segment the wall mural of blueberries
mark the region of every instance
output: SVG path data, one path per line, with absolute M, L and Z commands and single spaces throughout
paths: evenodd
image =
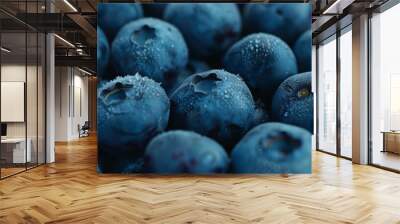
M 260 174 L 295 174 L 311 172 L 311 138 L 313 131 L 313 94 L 311 90 L 311 5 L 306 3 L 251 3 L 247 4 L 219 3 L 102 3 L 98 5 L 97 69 L 98 73 L 97 101 L 98 131 L 98 173 L 208 174 L 241 174 L 245 173 Z

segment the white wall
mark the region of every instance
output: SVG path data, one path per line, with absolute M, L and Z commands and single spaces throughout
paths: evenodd
M 69 104 L 68 102 L 69 98 L 68 94 L 69 92 L 69 83 L 70 85 L 69 69 L 66 67 L 56 67 L 55 70 L 55 114 L 54 112 L 55 118 L 55 141 L 64 141 L 68 140 L 69 127 L 68 124 L 69 110 L 68 112 Z
M 4 82 L 11 81 L 26 82 L 25 78 L 27 70 L 28 82 L 29 87 L 36 86 L 36 81 L 31 76 L 36 76 L 36 67 L 32 66 L 28 66 L 17 64 L 5 64 L 1 66 L 1 81 L 6 81 Z M 36 88 L 27 88 L 27 106 L 32 108 L 27 109 L 27 118 L 29 123 L 28 126 L 28 130 L 31 126 L 36 131 L 36 121 L 37 117 L 36 113 L 32 113 L 32 111 L 36 111 L 37 101 L 36 94 Z M 7 133 L 8 137 L 25 137 L 25 122 L 7 122 Z M 1 108 L 1 110 L 7 110 L 7 108 Z M 29 136 L 29 129 L 28 131 L 28 138 Z
M 78 129 L 78 125 L 83 125 L 85 121 L 88 121 L 88 78 L 87 76 L 83 77 L 81 72 L 77 76 L 75 72 L 74 78 L 74 84 L 73 82 L 74 88 L 73 96 L 74 102 L 74 106 L 72 109 L 72 117 L 71 124 L 72 128 L 71 133 L 74 139 L 79 137 Z M 74 71 L 76 72 L 77 70 Z
M 56 67 L 55 98 L 55 141 L 70 141 L 79 137 L 78 129 L 78 125 L 83 125 L 88 119 L 88 78 L 81 72 L 78 69 L 70 67 Z

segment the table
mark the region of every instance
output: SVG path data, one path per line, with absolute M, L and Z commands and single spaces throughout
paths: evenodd
M 400 154 L 400 131 L 384 131 L 380 132 L 383 133 L 383 148 L 382 152 L 390 152 L 398 154 Z
M 1 139 L 1 146 L 2 148 L 1 157 L 10 163 L 22 163 L 31 162 L 31 148 L 32 142 L 30 138 L 27 139 L 27 146 L 25 151 L 25 138 L 4 138 L 6 139 Z

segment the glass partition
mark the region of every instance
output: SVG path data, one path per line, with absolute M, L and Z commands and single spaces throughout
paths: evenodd
M 10 16 L 0 12 L 0 49 L 1 53 L 0 62 L 0 79 L 1 83 L 0 88 L 1 95 L 0 99 L 1 123 L 0 166 L 0 177 L 1 179 L 37 166 L 37 165 L 45 163 L 45 95 L 46 91 L 45 78 L 45 61 L 46 57 L 45 46 L 46 43 L 45 34 L 21 22 Z M 39 13 L 43 7 L 44 1 L 21 1 L 17 3 L 18 13 Z M 1 23 L 6 20 L 15 23 L 11 28 L 3 23 Z M 7 3 L 1 1 L 0 6 Z
M 1 60 L 1 104 L 0 108 L 1 112 L 2 133 L 1 146 L 1 174 L 3 178 L 25 170 L 26 168 L 26 162 L 30 162 L 31 153 L 29 144 L 26 140 L 27 130 L 26 107 L 27 75 L 27 68 L 26 64 L 27 58 L 27 50 L 26 46 L 27 38 L 25 32 L 15 32 L 11 33 L 1 33 L 1 39 L 2 53 Z
M 318 54 L 318 100 L 318 149 L 327 152 L 336 154 L 336 134 L 337 130 L 336 119 L 336 97 L 337 93 L 336 88 L 336 80 L 337 76 L 336 69 L 336 37 L 334 36 L 318 46 Z

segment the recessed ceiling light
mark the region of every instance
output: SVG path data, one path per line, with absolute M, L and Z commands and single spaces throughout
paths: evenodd
M 63 42 L 73 48 L 75 48 L 75 45 L 65 39 L 60 36 L 56 34 L 53 35 Z
M 0 47 L 1 51 L 3 51 L 7 53 L 10 53 L 12 51 L 4 47 L 1 47 L 1 49 Z
M 322 14 L 324 15 L 333 14 L 339 15 L 343 13 L 343 10 L 353 3 L 356 0 L 337 0 L 333 2 L 328 8 L 324 10 Z
M 67 0 L 63 0 L 65 4 L 67 4 L 74 12 L 78 12 L 78 10 Z
M 78 71 L 79 70 L 84 73 L 90 76 L 92 76 L 92 73 L 89 72 L 85 70 L 78 67 Z

